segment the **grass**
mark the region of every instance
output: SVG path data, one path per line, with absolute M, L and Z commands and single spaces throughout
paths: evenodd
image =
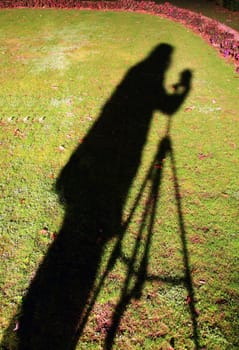
M 64 216 L 64 210 L 54 189 L 56 180 L 75 148 L 83 143 L 86 135 L 97 120 L 106 101 L 130 68 L 149 54 L 153 47 L 164 42 L 175 47 L 172 63 L 165 80 L 166 89 L 173 93 L 172 87 L 183 69 L 193 70 L 192 88 L 188 97 L 173 118 L 171 135 L 180 187 L 181 212 L 175 194 L 175 178 L 169 157 L 165 159 L 154 226 L 150 233 L 153 237 L 148 258 L 148 274 L 155 277 L 145 281 L 141 296 L 131 300 L 121 318 L 120 326 L 115 336 L 115 349 L 143 349 L 192 349 L 195 345 L 195 327 L 200 346 L 210 349 L 238 349 L 238 313 L 239 291 L 237 270 L 239 241 L 238 230 L 238 140 L 239 80 L 232 65 L 226 62 L 200 38 L 180 25 L 161 18 L 143 14 L 63 10 L 18 10 L 0 10 L 0 23 L 1 143 L 1 193 L 0 197 L 1 219 L 1 239 L 0 243 L 1 265 L 0 285 L 1 295 L 0 323 L 2 331 L 2 348 L 16 349 L 16 332 L 12 331 L 16 324 L 22 299 L 37 270 L 39 264 L 59 232 Z M 147 205 L 147 185 L 122 242 L 123 258 L 119 256 L 104 282 L 77 348 L 82 349 L 101 349 L 110 319 L 129 277 L 128 291 L 135 284 L 135 276 L 125 263 L 132 255 L 142 219 L 142 213 Z M 123 216 L 127 218 L 156 151 L 159 140 L 165 136 L 166 118 L 159 112 L 154 113 L 139 169 L 128 194 Z M 107 244 L 96 279 L 100 280 L 117 239 L 117 235 Z M 147 246 L 147 230 L 144 229 L 134 269 L 138 268 Z M 178 220 L 179 213 L 183 217 L 186 237 L 184 244 Z M 193 282 L 183 283 L 184 274 Z M 64 291 L 65 285 L 60 283 L 58 287 Z M 192 315 L 195 308 L 198 316 Z M 188 263 L 189 275 L 186 270 Z

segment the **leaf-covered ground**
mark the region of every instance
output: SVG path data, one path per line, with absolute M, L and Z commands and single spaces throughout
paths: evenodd
M 210 1 L 206 0 L 194 0 L 193 2 L 189 0 L 171 0 L 170 3 L 176 6 L 200 13 L 208 17 L 213 18 L 237 30 L 238 32 L 239 28 L 239 11 L 231 11 L 219 5 L 219 1 L 214 0 Z M 160 0 L 156 2 L 159 3 L 163 3 L 165 2 Z

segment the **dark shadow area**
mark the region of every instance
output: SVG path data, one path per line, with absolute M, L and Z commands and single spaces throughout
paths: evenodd
M 74 152 L 57 179 L 56 189 L 65 208 L 65 217 L 59 234 L 49 249 L 30 286 L 22 304 L 18 330 L 19 350 L 66 350 L 75 348 L 106 277 L 118 259 L 123 259 L 127 265 L 127 271 L 121 291 L 121 296 L 117 306 L 112 312 L 112 322 L 105 340 L 105 349 L 112 349 L 117 330 L 125 309 L 132 298 L 139 298 L 146 279 L 160 279 L 160 276 L 149 276 L 147 272 L 148 257 L 161 181 L 162 169 L 154 169 L 155 162 L 161 163 L 166 156 L 170 156 L 174 177 L 175 196 L 177 200 L 177 210 L 184 257 L 185 277 L 177 280 L 163 280 L 168 283 L 185 283 L 190 299 L 189 303 L 194 332 L 195 349 L 199 349 L 193 287 L 190 273 L 189 262 L 176 168 L 171 139 L 169 133 L 172 116 L 184 101 L 190 90 L 191 74 L 189 70 L 183 71 L 175 88 L 175 93 L 168 94 L 164 86 L 165 74 L 170 64 L 173 47 L 167 44 L 160 44 L 142 61 L 130 69 L 103 107 L 101 114 L 84 139 L 82 143 Z M 135 201 L 127 222 L 123 222 L 122 215 L 130 187 L 140 165 L 142 152 L 146 141 L 153 113 L 158 110 L 168 117 L 168 128 L 165 136 L 159 143 L 155 158 Z M 132 256 L 126 260 L 121 251 L 121 243 L 146 185 L 150 181 L 151 190 L 148 203 L 144 210 L 142 223 L 139 229 Z M 95 285 L 96 276 L 107 244 L 114 236 L 117 240 L 104 273 L 97 285 Z M 144 253 L 136 272 L 134 263 L 137 256 L 142 232 L 146 224 L 146 218 L 150 218 L 147 222 L 147 239 Z M 134 287 L 130 282 L 133 276 L 137 278 Z M 8 340 L 4 340 L 6 349 Z
M 197 323 L 197 311 L 195 305 L 195 297 L 189 262 L 189 254 L 187 246 L 186 234 L 182 208 L 180 189 L 176 166 L 172 141 L 170 135 L 170 119 L 168 119 L 168 127 L 165 136 L 158 144 L 158 149 L 152 162 L 136 200 L 125 226 L 129 225 L 132 216 L 143 193 L 147 183 L 150 184 L 150 190 L 146 201 L 147 205 L 145 207 L 132 254 L 127 260 L 120 250 L 119 242 L 117 242 L 118 246 L 116 256 L 123 260 L 127 266 L 127 273 L 125 277 L 123 288 L 121 290 L 121 296 L 113 312 L 112 321 L 106 336 L 104 349 L 112 349 L 115 337 L 125 310 L 132 299 L 137 299 L 141 297 L 143 287 L 146 281 L 159 281 L 173 285 L 183 284 L 187 291 L 187 302 L 189 306 L 193 333 L 192 336 L 196 350 L 200 349 L 199 338 Z M 173 179 L 179 230 L 181 241 L 183 255 L 184 273 L 184 277 L 168 277 L 156 275 L 152 275 L 148 273 L 148 265 L 151 243 L 153 236 L 157 207 L 160 196 L 160 189 L 163 172 L 163 164 L 168 156 L 170 159 Z M 139 264 L 137 264 L 137 257 L 139 254 L 139 250 L 142 239 L 142 235 L 145 227 L 147 231 L 147 235 L 145 243 L 144 252 Z M 155 164 L 160 165 L 155 168 Z

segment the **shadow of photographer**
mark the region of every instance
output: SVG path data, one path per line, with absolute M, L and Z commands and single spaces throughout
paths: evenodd
M 143 148 L 146 142 L 151 120 L 154 112 L 159 111 L 165 114 L 170 120 L 181 105 L 190 91 L 191 73 L 188 69 L 182 72 L 179 81 L 174 87 L 175 92 L 169 95 L 164 85 L 165 75 L 170 65 L 173 47 L 167 44 L 160 44 L 142 61 L 131 68 L 105 104 L 98 118 L 84 139 L 81 145 L 76 148 L 57 179 L 56 187 L 59 197 L 65 208 L 65 216 L 59 233 L 55 241 L 51 245 L 25 295 L 21 308 L 18 333 L 19 343 L 18 349 L 23 350 L 52 350 L 75 349 L 77 343 L 87 321 L 89 313 L 101 287 L 95 293 L 94 286 L 96 277 L 107 243 L 115 236 L 119 243 L 127 230 L 122 221 L 122 215 L 125 203 L 132 183 L 140 165 Z M 119 251 L 115 248 L 114 253 L 108 263 L 106 274 L 112 267 L 119 256 Z M 117 326 L 120 320 L 117 320 L 109 338 L 107 349 L 112 348 Z

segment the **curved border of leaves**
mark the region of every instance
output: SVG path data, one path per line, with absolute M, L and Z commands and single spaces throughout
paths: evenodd
M 174 20 L 186 26 L 205 39 L 211 45 L 220 52 L 220 53 L 225 59 L 230 60 L 234 63 L 236 72 L 239 73 L 239 32 L 215 20 L 189 10 L 177 7 L 168 2 L 161 4 L 157 4 L 153 1 L 144 0 L 140 1 L 136 0 L 124 0 L 108 1 L 72 0 L 15 0 L 17 1 L 2 0 L 0 3 L 0 8 L 17 8 L 21 7 L 42 8 L 70 8 L 81 9 L 104 10 L 115 10 L 141 12 L 152 14 Z

